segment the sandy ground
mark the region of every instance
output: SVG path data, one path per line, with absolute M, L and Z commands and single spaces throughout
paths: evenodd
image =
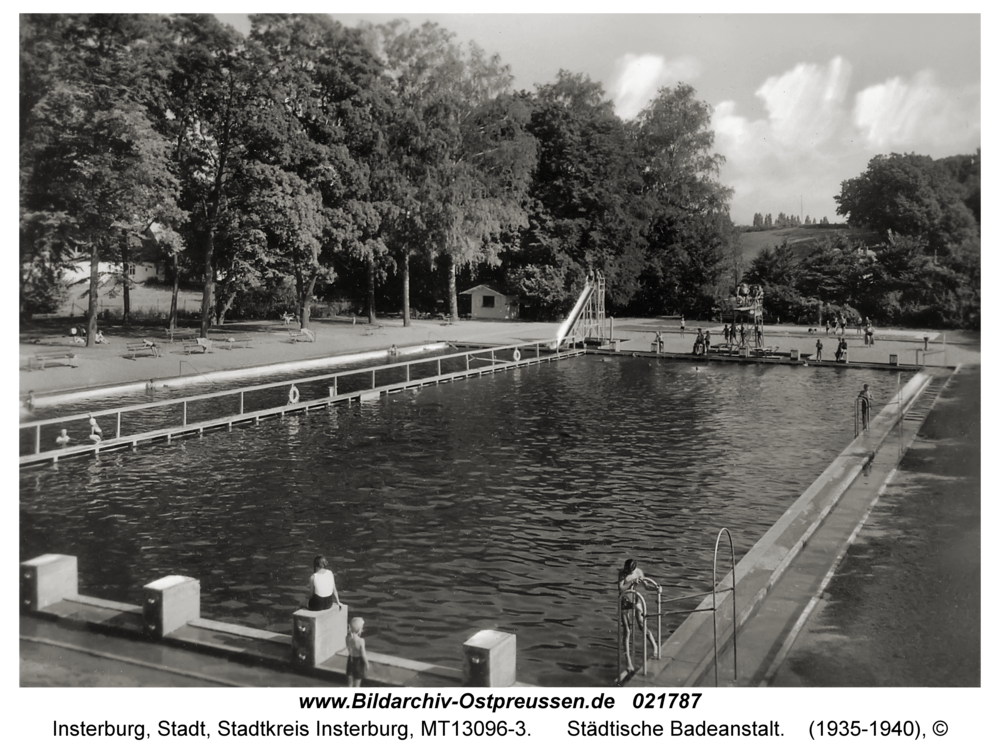
M 210 337 L 218 342 L 235 335 L 250 335 L 254 340 L 249 348 L 226 349 L 217 347 L 209 354 L 185 354 L 180 343 L 171 343 L 162 328 L 137 328 L 126 331 L 112 324 L 103 329 L 111 343 L 87 348 L 74 345 L 68 334 L 69 321 L 40 321 L 22 329 L 20 336 L 19 394 L 23 398 L 30 389 L 37 396 L 85 388 L 142 382 L 179 376 L 342 355 L 385 350 L 391 347 L 452 341 L 488 344 L 539 340 L 554 337 L 559 324 L 503 321 L 461 321 L 454 324 L 436 320 L 415 320 L 406 328 L 400 319 L 383 319 L 380 328 L 371 328 L 361 320 L 313 320 L 316 342 L 292 342 L 289 329 L 276 322 L 238 323 L 214 330 Z M 891 354 L 896 354 L 900 364 L 937 364 L 978 361 L 978 345 L 970 346 L 967 338 L 948 337 L 935 332 L 895 330 L 879 331 L 874 347 L 863 347 L 861 337 L 848 331 L 850 361 L 888 364 Z M 613 325 L 614 338 L 628 340 L 622 348 L 631 351 L 648 351 L 655 333 L 660 331 L 666 352 L 691 353 L 698 326 L 711 327 L 714 341 L 721 341 L 721 325 L 688 321 L 683 332 L 676 319 L 618 319 Z M 835 349 L 835 338 L 811 333 L 803 326 L 767 327 L 764 341 L 784 351 L 797 348 L 804 355 L 813 354 L 817 338 L 824 340 L 824 356 L 829 362 Z M 77 356 L 78 367 L 52 366 L 44 370 L 27 370 L 31 354 L 70 348 Z M 146 355 L 130 358 L 125 343 L 150 338 L 161 347 L 161 358 Z M 930 351 L 923 352 L 924 335 L 930 339 Z

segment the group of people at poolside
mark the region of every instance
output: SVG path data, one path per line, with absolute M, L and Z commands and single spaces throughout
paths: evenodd
M 759 345 L 762 339 L 763 333 L 760 324 L 755 324 L 749 332 L 745 324 L 724 324 L 722 331 L 723 340 L 725 344 L 737 346 L 746 344 L 748 334 L 753 337 L 755 343 Z M 699 328 L 694 343 L 693 354 L 697 356 L 707 354 L 711 347 L 711 330 Z

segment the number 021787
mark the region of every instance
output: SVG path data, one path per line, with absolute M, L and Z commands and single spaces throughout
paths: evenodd
M 637 693 L 633 699 L 633 707 L 637 709 L 695 709 L 701 697 L 702 693 L 663 693 L 658 695 L 651 693 Z

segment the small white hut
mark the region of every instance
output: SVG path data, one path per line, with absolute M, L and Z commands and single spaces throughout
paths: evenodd
M 488 285 L 481 284 L 459 293 L 460 297 L 469 296 L 471 301 L 468 311 L 472 319 L 514 320 L 518 318 L 518 299 L 516 295 L 507 295 Z

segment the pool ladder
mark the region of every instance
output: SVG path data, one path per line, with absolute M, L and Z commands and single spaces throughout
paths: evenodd
M 735 585 L 735 552 L 732 538 L 729 528 L 720 528 L 716 539 L 713 560 L 713 591 L 666 599 L 662 598 L 663 586 L 656 584 L 657 597 L 656 630 L 657 648 L 656 659 L 660 659 L 662 647 L 662 615 L 691 614 L 710 610 L 713 614 L 713 634 L 715 678 L 716 688 L 719 682 L 717 611 L 719 607 L 718 594 L 732 592 L 733 604 L 733 681 L 738 679 L 736 594 Z M 629 633 L 633 652 L 637 633 L 641 635 L 643 648 L 642 675 L 647 676 L 648 648 L 646 627 L 649 616 L 644 596 L 634 588 L 619 594 L 617 617 L 617 679 L 620 684 L 628 675 L 622 675 L 623 638 L 626 621 L 636 630 Z M 717 576 L 718 554 L 723 534 L 727 537 L 730 551 L 732 587 L 721 588 Z M 700 598 L 712 595 L 712 603 L 710 607 L 664 612 L 662 608 L 663 604 L 696 598 Z M 626 598 L 630 600 L 631 608 L 627 608 Z M 630 610 L 633 617 L 627 617 Z

